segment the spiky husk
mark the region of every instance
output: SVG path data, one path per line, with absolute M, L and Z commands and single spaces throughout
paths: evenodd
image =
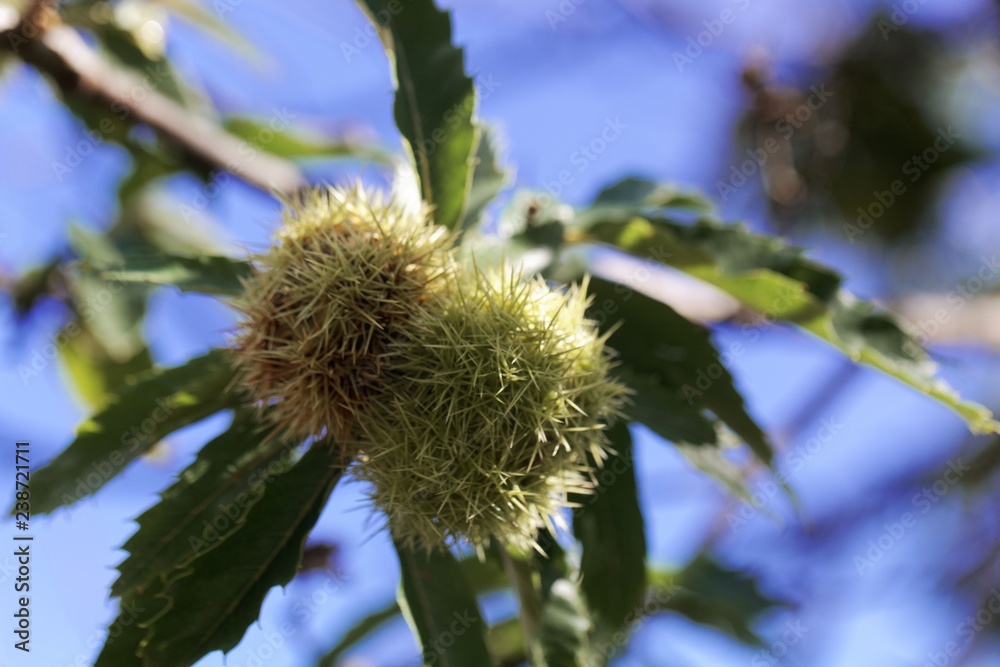
M 301 438 L 329 433 L 347 452 L 360 410 L 381 374 L 385 352 L 432 301 L 440 277 L 452 263 L 452 236 L 443 228 L 432 223 L 425 211 L 414 213 L 358 186 L 349 189 L 325 188 L 312 189 L 284 208 L 283 223 L 270 250 L 256 258 L 254 274 L 245 282 L 245 294 L 235 305 L 243 314 L 236 331 L 234 347 L 243 385 L 260 407 L 266 407 L 273 422 L 288 435 Z
M 609 378 L 610 356 L 594 325 L 585 319 L 586 298 L 582 289 L 552 290 L 538 277 L 526 280 L 511 271 L 483 272 L 472 268 L 458 276 L 442 297 L 442 305 L 410 329 L 408 338 L 389 351 L 387 369 L 392 379 L 366 409 L 360 425 L 362 455 L 355 473 L 372 484 L 371 500 L 386 513 L 395 536 L 429 549 L 463 537 L 478 546 L 494 536 L 522 548 L 532 547 L 539 527 L 548 526 L 571 492 L 588 492 L 592 486 L 591 458 L 601 462 L 606 452 L 605 426 L 616 416 L 626 390 Z

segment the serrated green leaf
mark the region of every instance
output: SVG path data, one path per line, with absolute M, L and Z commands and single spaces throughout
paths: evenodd
M 465 74 L 463 50 L 452 45 L 452 28 L 449 14 L 437 8 L 432 0 L 407 0 L 403 2 L 387 2 L 383 0 L 358 0 L 377 29 L 391 62 L 396 88 L 394 107 L 395 120 L 413 160 L 422 198 L 434 207 L 435 222 L 452 229 L 457 228 L 465 211 L 471 178 L 473 157 L 478 139 L 478 130 L 474 121 L 476 95 L 472 79 Z
M 183 291 L 228 296 L 240 295 L 243 291 L 241 280 L 252 272 L 251 262 L 226 257 L 205 255 L 194 257 L 187 257 L 164 255 L 150 256 L 128 256 L 119 268 L 103 271 L 100 275 L 105 280 L 163 285 L 174 285 Z
M 611 631 L 617 631 L 641 608 L 645 592 L 645 569 L 646 546 L 643 518 L 638 499 L 632 452 L 632 441 L 627 424 L 619 423 L 610 429 L 609 436 L 615 453 L 611 455 L 597 474 L 600 483 L 592 496 L 578 495 L 572 499 L 580 505 L 573 513 L 573 534 L 583 547 L 580 565 L 582 578 L 581 586 L 588 605 L 597 621 L 604 623 Z
M 401 580 L 398 602 L 417 640 L 425 663 L 445 667 L 490 666 L 493 662 L 486 645 L 486 625 L 479 610 L 475 596 L 464 577 L 459 563 L 450 552 L 435 550 L 429 553 L 412 549 L 397 540 L 395 544 L 401 567 Z
M 801 250 L 776 237 L 752 233 L 742 225 L 728 225 L 704 218 L 690 226 L 628 207 L 596 206 L 581 213 L 569 235 L 573 240 L 607 243 L 639 257 L 649 258 L 679 269 L 724 290 L 749 307 L 774 319 L 791 322 L 827 341 L 856 361 L 884 372 L 936 400 L 960 415 L 974 433 L 995 433 L 1000 429 L 989 410 L 976 403 L 962 400 L 947 384 L 935 377 L 935 367 L 917 341 L 888 314 L 840 290 L 841 276 L 804 256 Z
M 242 527 L 215 548 L 202 554 L 169 580 L 164 594 L 170 602 L 169 608 L 151 622 L 150 631 L 140 647 L 145 667 L 172 667 L 191 664 L 213 650 L 229 651 L 239 643 L 248 628 L 258 617 L 264 598 L 273 586 L 285 586 L 296 575 L 307 537 L 344 469 L 337 454 L 324 443 L 317 443 L 286 472 L 276 475 L 266 488 L 263 496 L 250 510 Z
M 466 230 L 478 224 L 487 206 L 508 183 L 510 179 L 510 173 L 499 164 L 499 158 L 497 154 L 496 137 L 493 131 L 488 127 L 483 127 L 476 153 L 467 208 L 458 229 Z
M 111 595 L 126 598 L 133 591 L 141 592 L 160 575 L 165 576 L 218 545 L 245 523 L 251 509 L 263 496 L 270 476 L 269 467 L 286 465 L 283 461 L 295 453 L 292 443 L 283 442 L 264 431 L 253 411 L 242 409 L 237 411 L 229 428 L 202 448 L 196 459 L 161 496 L 161 501 L 137 518 L 138 529 L 121 548 L 131 554 L 116 567 L 121 574 L 111 587 Z
M 139 655 L 140 646 L 148 631 L 146 627 L 150 621 L 167 608 L 169 602 L 162 596 L 165 584 L 162 578 L 156 578 L 155 584 L 139 595 L 131 595 L 120 602 L 118 615 L 109 627 L 108 634 L 102 649 L 94 663 L 94 667 L 144 667 L 143 659 Z
M 1000 424 L 994 418 L 992 412 L 980 404 L 965 400 L 946 382 L 936 377 L 936 365 L 931 361 L 915 338 L 900 328 L 892 316 L 845 293 L 841 293 L 829 306 L 825 314 L 800 325 L 805 329 L 831 344 L 856 362 L 878 369 L 941 403 L 955 412 L 966 422 L 973 433 L 980 434 L 1000 433 Z
M 61 506 L 73 503 L 95 492 L 123 470 L 125 466 L 170 433 L 226 408 L 234 399 L 226 390 L 233 377 L 233 370 L 224 352 L 216 350 L 177 367 L 144 373 L 110 400 L 107 407 L 86 421 L 78 428 L 76 439 L 49 463 L 32 475 L 32 510 L 38 514 L 48 513 Z
M 611 333 L 609 344 L 628 367 L 647 376 L 658 376 L 660 383 L 669 388 L 679 388 L 690 406 L 701 406 L 710 410 L 744 440 L 761 460 L 769 465 L 774 455 L 764 433 L 747 412 L 743 400 L 712 342 L 708 330 L 688 320 L 668 306 L 629 288 L 594 277 L 590 282 L 589 292 L 594 298 L 590 314 L 607 332 L 621 321 L 621 325 Z

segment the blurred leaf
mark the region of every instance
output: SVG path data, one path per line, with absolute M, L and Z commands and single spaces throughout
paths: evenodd
M 670 307 L 629 288 L 594 277 L 588 289 L 594 300 L 590 313 L 608 331 L 619 322 L 625 323 L 610 334 L 609 343 L 626 365 L 647 377 L 655 377 L 670 391 L 679 388 L 690 406 L 699 405 L 709 409 L 743 439 L 763 462 L 770 464 L 773 453 L 764 433 L 746 411 L 743 399 L 735 387 L 733 378 L 723 364 L 707 329 L 687 320 Z
M 842 280 L 835 272 L 803 256 L 802 250 L 788 244 L 779 237 L 753 233 L 743 225 L 729 225 L 701 218 L 694 225 L 676 222 L 661 216 L 649 215 L 630 207 L 596 207 L 582 211 L 571 231 L 582 231 L 589 239 L 614 246 L 639 257 L 651 259 L 676 268 L 727 291 L 748 306 L 769 316 L 790 321 L 807 317 L 823 309 L 819 302 L 835 296 Z
M 253 271 L 250 262 L 219 256 L 202 255 L 195 257 L 187 257 L 164 255 L 156 256 L 129 256 L 119 268 L 102 272 L 101 277 L 106 280 L 164 285 L 173 285 L 184 291 L 229 296 L 235 296 L 243 293 L 241 278 L 247 277 Z
M 481 135 L 476 153 L 467 208 L 459 228 L 463 230 L 471 228 L 478 223 L 488 205 L 511 180 L 511 174 L 499 164 L 496 144 L 497 140 L 494 130 L 484 125 L 481 130 Z
M 214 14 L 209 12 L 200 4 L 192 0 L 147 0 L 152 3 L 162 5 L 178 16 L 211 34 L 244 56 L 253 56 L 257 54 L 254 45 L 232 28 L 230 24 L 217 17 L 223 15 L 220 11 L 220 6 L 216 5 Z M 239 5 L 220 5 L 230 10 Z
M 351 627 L 332 648 L 317 661 L 316 667 L 335 667 L 346 652 L 369 635 L 382 627 L 399 616 L 401 612 L 398 604 L 394 601 L 389 605 L 364 616 Z
M 671 208 L 688 209 L 704 213 L 711 213 L 714 209 L 713 203 L 707 198 L 699 193 L 681 190 L 675 186 L 660 183 L 640 177 L 630 176 L 602 189 L 594 200 L 594 205 L 625 205 L 658 208 Z
M 215 650 L 227 652 L 237 645 L 250 625 L 258 618 L 264 598 L 273 586 L 285 586 L 296 575 L 308 534 L 312 529 L 344 469 L 334 448 L 319 441 L 294 465 L 273 477 L 260 500 L 251 508 L 241 529 L 212 549 L 199 556 L 169 580 L 164 594 L 170 601 L 170 607 L 154 619 L 141 646 L 145 667 L 170 667 L 193 664 L 204 655 Z
M 245 523 L 249 511 L 262 497 L 269 479 L 271 466 L 284 465 L 294 449 L 266 432 L 252 411 L 238 410 L 229 429 L 202 447 L 194 462 L 181 472 L 174 484 L 161 494 L 161 500 L 136 519 L 138 530 L 120 547 L 130 555 L 116 567 L 121 574 L 111 587 L 111 595 L 126 598 L 133 592 L 141 592 L 159 575 L 165 576 L 182 567 L 201 554 L 217 546 Z
M 448 667 L 489 666 L 493 663 L 486 645 L 486 625 L 481 616 L 475 596 L 464 578 L 460 565 L 447 550 L 417 551 L 397 541 L 396 550 L 399 557 L 401 572 L 399 604 L 417 640 L 425 663 Z
M 31 269 L 12 281 L 4 285 L 4 289 L 9 293 L 13 302 L 15 314 L 20 318 L 28 314 L 39 300 L 51 293 L 53 280 L 61 273 L 61 262 L 57 259 Z
M 641 217 L 637 211 L 596 208 L 585 211 L 569 234 L 577 241 L 595 241 L 609 244 L 643 258 L 650 258 L 684 271 L 726 291 L 747 306 L 772 318 L 792 322 L 824 339 L 858 362 L 877 368 L 944 404 L 960 415 L 974 433 L 994 433 L 1000 426 L 986 407 L 963 400 L 945 383 L 935 377 L 936 368 L 914 338 L 898 326 L 892 317 L 840 290 L 840 275 L 802 256 L 802 251 L 777 238 L 751 233 L 745 227 L 703 220 L 694 225 L 685 225 L 655 216 Z M 644 342 L 648 350 L 658 344 L 654 337 Z
M 589 667 L 594 664 L 590 656 L 588 635 L 590 628 L 590 622 L 576 585 L 567 578 L 561 578 L 556 580 L 544 591 L 541 622 L 541 636 L 545 667 Z
M 937 368 L 914 338 L 900 327 L 892 316 L 879 310 L 872 304 L 858 300 L 848 293 L 841 293 L 830 305 L 827 313 L 800 326 L 832 344 L 855 362 L 871 366 L 907 384 L 951 409 L 964 419 L 974 434 L 990 434 L 1000 432 L 1000 427 L 989 410 L 978 403 L 962 400 L 959 394 L 944 381 L 936 377 Z
M 684 394 L 683 387 L 662 382 L 660 374 L 638 372 L 626 365 L 621 365 L 614 370 L 617 378 L 633 390 L 627 412 L 630 419 L 646 426 L 658 435 L 676 444 L 687 443 L 697 446 L 716 444 L 717 423 L 698 405 L 694 405 Z
M 278 130 L 246 117 L 231 116 L 224 120 L 223 125 L 230 133 L 271 154 L 288 158 L 317 157 L 351 157 L 389 165 L 393 159 L 393 155 L 373 146 L 360 145 L 348 142 L 335 142 L 320 136 L 311 135 L 302 131 L 288 131 Z
M 487 636 L 487 641 L 490 652 L 496 662 L 503 667 L 519 666 L 525 663 L 526 657 L 526 648 L 519 620 L 516 616 L 489 626 Z
M 754 102 L 741 123 L 742 143 L 725 182 L 719 181 L 719 189 L 727 195 L 744 182 L 738 166 L 756 153 L 766 192 L 777 219 L 784 229 L 821 225 L 850 243 L 898 239 L 937 225 L 934 203 L 942 184 L 955 169 L 984 156 L 983 152 L 953 132 L 950 126 L 939 124 L 950 115 L 943 101 L 955 93 L 947 90 L 963 60 L 943 27 L 915 28 L 883 15 L 875 15 L 829 66 L 822 84 L 799 88 L 769 81 L 768 72 L 751 71 Z
M 226 407 L 234 400 L 226 390 L 233 376 L 233 370 L 223 352 L 216 350 L 177 367 L 143 373 L 118 395 L 112 398 L 106 408 L 83 423 L 78 429 L 76 439 L 49 463 L 34 473 L 32 488 L 32 511 L 37 514 L 48 513 L 61 506 L 71 504 L 95 492 L 124 469 L 132 461 L 170 433 L 202 419 Z
M 603 464 L 603 470 L 596 472 L 600 483 L 592 496 L 578 495 L 572 499 L 581 506 L 573 511 L 573 534 L 583 547 L 580 566 L 582 577 L 581 586 L 589 607 L 598 621 L 603 622 L 613 631 L 621 630 L 628 617 L 641 609 L 645 593 L 645 568 L 646 546 L 643 518 L 638 499 L 632 452 L 632 441 L 627 424 L 619 422 L 608 433 L 615 452 Z
M 73 321 L 63 329 L 58 340 L 58 348 L 62 367 L 66 373 L 68 382 L 92 410 L 103 409 L 108 401 L 132 376 L 149 370 L 154 366 L 149 348 L 144 346 L 130 358 L 122 360 L 112 359 L 98 339 L 77 321 Z
M 532 563 L 538 573 L 539 585 L 536 601 L 532 601 L 531 605 L 537 605 L 538 643 L 537 651 L 529 645 L 529 650 L 535 659 L 531 664 L 540 664 L 544 667 L 590 667 L 602 664 L 591 651 L 590 632 L 593 626 L 587 609 L 583 603 L 578 586 L 579 574 L 551 533 L 543 529 L 537 539 L 543 555 L 535 554 Z M 523 613 L 525 604 L 523 592 L 521 609 Z M 527 582 L 522 582 L 522 587 L 527 588 Z
M 708 475 L 734 496 L 746 501 L 776 521 L 781 522 L 769 509 L 754 502 L 752 493 L 748 486 L 747 477 L 739 466 L 726 456 L 726 451 L 722 446 L 708 447 L 691 444 L 681 443 L 675 445 L 678 450 L 684 457 L 688 463 L 696 469 Z M 781 486 L 792 495 L 786 484 Z
M 360 619 L 343 636 L 320 660 L 317 667 L 332 667 L 338 658 L 396 616 L 402 613 L 397 602 L 393 603 Z M 505 573 L 494 557 L 488 557 L 484 563 L 475 556 L 469 556 L 458 561 L 464 579 L 473 593 L 479 595 L 506 587 L 508 583 Z
M 700 555 L 680 572 L 650 571 L 650 579 L 655 606 L 661 610 L 673 610 L 696 622 L 717 628 L 748 643 L 759 644 L 760 640 L 751 628 L 756 619 L 765 612 L 777 606 L 779 602 L 764 595 L 759 589 L 757 581 L 749 575 L 725 568 L 708 556 Z
M 473 121 L 476 103 L 476 94 L 472 79 L 465 74 L 463 50 L 452 45 L 452 29 L 449 14 L 436 8 L 432 0 L 411 0 L 405 3 L 388 2 L 384 0 L 358 0 L 377 29 L 392 64 L 396 90 L 394 113 L 396 123 L 412 156 L 423 199 L 434 207 L 434 215 L 437 223 L 453 229 L 460 224 L 469 192 L 473 158 L 478 139 L 478 130 Z

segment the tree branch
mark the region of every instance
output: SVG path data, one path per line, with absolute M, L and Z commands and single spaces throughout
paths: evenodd
M 0 50 L 11 53 L 49 77 L 67 100 L 83 102 L 103 109 L 116 118 L 132 124 L 145 124 L 179 148 L 198 166 L 210 170 L 225 170 L 260 190 L 283 195 L 291 194 L 307 184 L 296 165 L 248 146 L 244 141 L 229 134 L 209 120 L 193 113 L 149 86 L 146 82 L 129 72 L 106 62 L 71 27 L 61 24 L 55 11 L 49 3 L 35 3 L 21 18 L 13 11 L 0 15 Z

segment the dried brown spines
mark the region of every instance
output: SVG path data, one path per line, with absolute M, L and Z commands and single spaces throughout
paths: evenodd
M 445 229 L 433 225 L 424 213 L 415 215 L 360 188 L 347 189 L 314 189 L 288 208 L 274 247 L 256 259 L 255 269 L 237 306 L 243 315 L 233 344 L 245 387 L 260 406 L 268 406 L 274 424 L 293 437 L 305 437 L 327 433 L 347 449 L 361 408 L 367 401 L 371 386 L 380 377 L 386 350 L 430 301 L 439 278 L 452 262 L 451 238 Z

